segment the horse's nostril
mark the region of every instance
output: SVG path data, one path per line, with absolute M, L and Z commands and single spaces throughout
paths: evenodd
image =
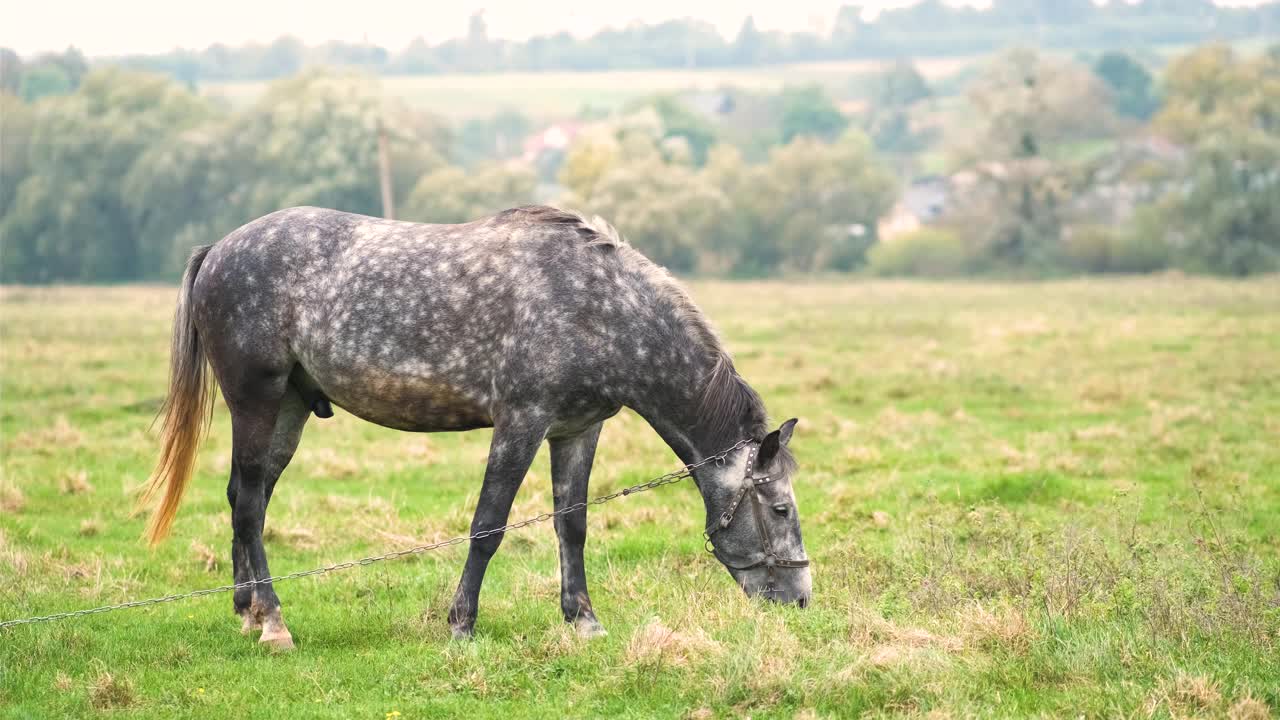
M 809 595 L 802 595 L 798 597 L 797 603 L 800 608 L 807 608 L 809 601 Z

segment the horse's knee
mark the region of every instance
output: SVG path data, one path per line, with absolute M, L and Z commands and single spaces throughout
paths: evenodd
M 558 516 L 557 532 L 562 543 L 572 547 L 580 546 L 585 544 L 587 532 L 587 520 L 584 512 Z
M 491 558 L 497 551 L 502 543 L 503 539 L 505 533 L 499 532 L 490 534 L 471 540 L 469 550 L 471 554 L 477 555 L 486 560 Z M 473 529 L 473 535 L 484 530 L 479 530 Z

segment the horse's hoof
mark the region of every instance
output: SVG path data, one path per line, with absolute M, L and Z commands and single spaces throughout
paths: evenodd
M 577 635 L 581 638 L 587 639 L 606 636 L 608 633 L 602 624 L 595 618 L 583 617 L 578 617 L 573 623 Z
M 255 619 L 251 613 L 245 613 L 242 617 L 242 626 L 241 631 L 242 635 L 249 635 L 253 632 L 262 629 L 261 623 Z
M 259 643 L 264 645 L 274 651 L 288 651 L 293 650 L 295 646 L 290 633 L 287 631 L 272 633 L 265 632 L 259 640 Z
M 468 640 L 472 639 L 474 635 L 474 631 L 472 627 L 467 627 L 455 625 L 451 627 L 452 638 L 455 640 Z

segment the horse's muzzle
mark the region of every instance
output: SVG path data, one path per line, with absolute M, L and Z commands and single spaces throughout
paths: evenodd
M 804 608 L 810 604 L 812 587 L 809 568 L 775 570 L 772 579 L 763 571 L 756 577 L 754 571 L 748 571 L 740 580 L 741 586 L 748 596 L 755 597 L 783 604 L 792 604 Z

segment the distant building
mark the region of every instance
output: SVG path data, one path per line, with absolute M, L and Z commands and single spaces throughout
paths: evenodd
M 527 137 L 524 141 L 522 159 L 526 162 L 531 164 L 536 163 L 543 154 L 550 151 L 564 152 L 586 125 L 578 122 L 567 121 L 553 124 Z
M 912 181 L 904 190 L 897 203 L 893 206 L 888 214 L 879 221 L 877 231 L 879 240 L 886 241 L 915 231 L 928 224 L 935 222 L 945 213 L 952 192 L 950 179 L 939 176 L 927 176 Z
M 684 93 L 680 97 L 681 102 L 691 110 L 710 119 L 716 120 L 733 112 L 736 107 L 736 102 L 734 97 L 730 92 L 723 90 L 706 91 L 701 89 Z
M 837 102 L 837 107 L 841 114 L 850 118 L 861 118 L 869 114 L 872 108 L 871 103 L 864 99 L 849 99 Z
M 1178 169 L 1186 162 L 1187 150 L 1159 136 L 1150 135 L 1117 144 L 1095 167 L 1089 185 L 1071 199 L 1071 208 L 1076 215 L 1089 218 L 1096 223 L 1118 223 L 1128 221 L 1139 207 L 1153 202 L 1176 186 L 1185 174 Z

